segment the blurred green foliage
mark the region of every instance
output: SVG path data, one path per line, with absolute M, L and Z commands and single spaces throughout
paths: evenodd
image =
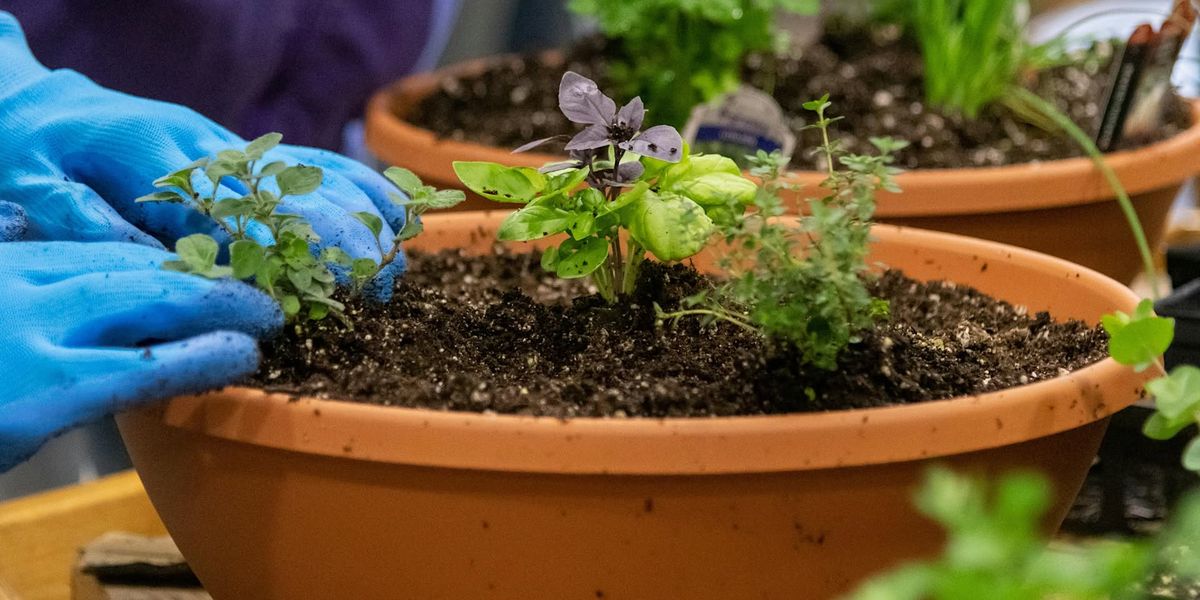
M 734 89 L 738 84 L 741 64 L 747 53 L 777 50 L 785 41 L 774 25 L 776 11 L 783 10 L 813 15 L 819 8 L 819 0 L 571 0 L 570 7 L 574 12 L 594 18 L 605 36 L 619 43 L 620 55 L 613 59 L 610 74 L 619 94 L 626 97 L 640 96 L 648 107 L 652 107 L 654 121 L 682 128 L 693 107 Z
M 1200 574 L 1200 556 L 1193 547 L 1200 542 L 1200 494 L 1188 497 L 1179 505 L 1170 526 L 1152 540 L 1131 542 L 1105 541 L 1077 545 L 1047 544 L 1039 528 L 1050 498 L 1050 485 L 1040 476 L 1026 473 L 1010 474 L 991 489 L 983 481 L 941 469 L 932 469 L 917 497 L 918 509 L 947 529 L 948 541 L 940 559 L 909 565 L 869 581 L 847 599 L 852 600 L 1120 600 L 1164 598 L 1152 583 L 1156 574 L 1169 573 L 1171 578 L 1196 579 Z

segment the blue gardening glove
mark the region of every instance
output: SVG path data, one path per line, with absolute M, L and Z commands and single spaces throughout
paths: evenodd
M 0 242 L 8 242 L 21 240 L 24 237 L 27 230 L 27 219 L 22 208 L 18 205 L 8 202 L 0 201 Z
M 70 428 L 139 403 L 218 388 L 236 382 L 255 371 L 259 359 L 255 338 L 271 335 L 283 326 L 281 309 L 264 294 L 243 283 L 230 280 L 214 280 L 162 270 L 160 265 L 174 256 L 162 250 L 126 243 L 17 242 L 0 244 L 0 326 L 5 333 L 0 349 L 0 379 L 6 383 L 0 391 L 0 472 L 34 453 L 46 440 Z
M 161 247 L 192 233 L 206 233 L 223 242 L 228 239 L 209 219 L 182 205 L 133 202 L 138 197 L 153 191 L 152 181 L 193 161 L 225 149 L 245 147 L 245 141 L 197 113 L 181 106 L 144 99 L 101 88 L 82 75 L 68 70 L 51 71 L 39 64 L 29 51 L 17 21 L 11 15 L 0 10 L 0 197 L 22 206 L 28 218 L 28 237 L 33 240 L 118 241 Z M 279 211 L 304 215 L 321 238 L 320 246 L 338 246 L 355 258 L 379 258 L 381 245 L 390 245 L 394 231 L 403 226 L 403 214 L 387 198 L 388 181 L 360 164 L 322 151 L 296 147 L 278 147 L 266 159 L 317 165 L 325 169 L 325 182 L 314 194 L 287 198 Z M 373 288 L 379 299 L 386 301 L 395 275 L 404 269 L 404 260 L 398 260 L 382 272 Z M 380 241 L 350 213 L 365 210 L 385 219 Z M 269 234 L 262 228 L 249 232 L 261 242 L 269 243 Z M 208 181 L 198 176 L 195 183 L 203 194 Z M 234 195 L 233 190 L 217 190 L 222 195 Z

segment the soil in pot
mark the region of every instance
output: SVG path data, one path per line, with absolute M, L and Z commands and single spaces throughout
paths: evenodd
M 1083 156 L 1083 152 L 1067 136 L 1032 126 L 1003 107 L 993 107 L 974 120 L 926 105 L 923 100 L 923 67 L 916 42 L 895 26 L 864 26 L 832 22 L 821 41 L 792 57 L 751 56 L 746 62 L 744 80 L 773 94 L 789 116 L 801 149 L 818 145 L 817 132 L 803 129 L 813 117 L 800 104 L 828 92 L 833 102 L 832 114 L 850 116 L 832 129 L 850 153 L 872 153 L 869 137 L 888 136 L 911 141 L 911 146 L 897 155 L 897 164 L 905 168 L 951 168 L 996 166 Z M 577 127 L 567 122 L 556 107 L 557 89 L 563 70 L 574 70 L 595 79 L 603 89 L 615 89 L 607 78 L 606 57 L 620 51 L 600 38 L 586 38 L 567 50 L 563 64 L 547 64 L 542 56 L 533 54 L 500 61 L 479 75 L 445 77 L 438 91 L 425 99 L 412 114 L 398 115 L 445 138 L 472 141 L 503 148 L 514 148 L 537 138 L 573 134 Z M 1093 129 L 1100 117 L 1113 51 L 1109 45 L 1098 45 L 1075 63 L 1043 71 L 1032 86 L 1087 130 Z M 1118 149 L 1134 148 L 1174 136 L 1191 125 L 1189 106 L 1175 95 L 1169 101 L 1166 124 L 1145 138 L 1124 140 Z M 798 152 L 793 164 L 800 169 L 822 168 L 817 157 Z
M 381 404 L 453 410 L 560 416 L 725 416 L 857 408 L 948 398 L 997 390 L 1053 377 L 1095 362 L 1106 356 L 1105 333 L 1078 321 L 1056 322 L 1046 313 L 1031 314 L 972 289 L 943 282 L 919 283 L 890 270 L 872 284 L 874 294 L 890 301 L 892 316 L 844 353 L 838 371 L 802 367 L 794 353 L 770 347 L 754 334 L 724 323 L 706 327 L 694 320 L 658 326 L 653 303 L 669 310 L 710 282 L 690 267 L 647 263 L 638 295 L 610 308 L 580 280 L 560 280 L 541 271 L 538 254 L 497 253 L 491 256 L 469 256 L 456 252 L 412 255 L 409 273 L 397 285 L 395 298 L 389 305 L 351 305 L 348 312 L 356 324 L 352 332 L 331 320 L 294 327 L 264 348 L 265 360 L 250 384 L 290 394 Z

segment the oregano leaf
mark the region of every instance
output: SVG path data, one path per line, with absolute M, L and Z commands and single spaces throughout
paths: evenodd
M 258 242 L 248 239 L 235 241 L 229 245 L 230 259 L 230 264 L 234 278 L 241 279 L 246 279 L 256 274 L 260 269 L 266 257 L 266 250 Z
M 331 246 L 324 249 L 321 256 L 321 261 L 327 263 L 332 263 L 344 267 L 351 267 L 354 261 L 353 257 L 341 248 L 335 246 Z
M 286 168 L 276 176 L 276 182 L 279 188 L 281 196 L 302 196 L 313 192 L 320 187 L 323 179 L 323 171 L 317 167 L 299 165 Z
M 419 177 L 409 170 L 398 166 L 392 166 L 384 171 L 384 176 L 388 179 L 400 189 L 411 196 L 417 192 L 423 185 Z
M 263 135 L 250 142 L 245 149 L 245 155 L 248 160 L 259 160 L 265 153 L 274 148 L 282 141 L 282 134 L 275 132 L 271 132 Z
M 379 216 L 373 213 L 365 211 L 353 212 L 352 216 L 360 222 L 370 230 L 375 238 L 378 238 L 381 234 L 383 226 L 383 221 Z
M 185 200 L 179 193 L 172 191 L 159 191 L 139 197 L 134 201 L 138 203 L 153 202 L 183 203 Z
M 284 314 L 288 317 L 293 317 L 299 313 L 301 308 L 301 304 L 299 298 L 294 295 L 287 295 L 280 299 L 280 304 Z
M 397 239 L 402 242 L 407 241 L 419 235 L 423 232 L 424 228 L 422 221 L 414 216 L 407 219 L 403 227 L 397 236 Z
M 208 273 L 215 265 L 219 249 L 217 242 L 210 236 L 203 234 L 193 234 L 180 239 L 176 243 L 175 251 L 181 261 L 187 264 L 191 271 L 200 274 Z
M 258 175 L 261 177 L 271 177 L 276 176 L 287 168 L 287 164 L 282 161 L 274 161 L 262 167 L 259 171 Z

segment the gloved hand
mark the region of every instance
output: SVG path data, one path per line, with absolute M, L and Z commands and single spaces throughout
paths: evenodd
M 6 383 L 0 394 L 0 472 L 30 456 L 43 442 L 65 430 L 139 403 L 218 388 L 236 382 L 256 370 L 259 357 L 255 337 L 266 337 L 283 326 L 281 309 L 266 295 L 245 284 L 230 280 L 212 280 L 164 270 L 159 266 L 174 255 L 146 246 L 122 243 L 16 242 L 0 244 L 0 329 L 6 333 L 0 348 L 0 379 Z
M 206 233 L 223 242 L 228 238 L 209 219 L 182 205 L 159 203 L 135 203 L 133 199 L 153 191 L 152 181 L 201 157 L 211 156 L 222 150 L 244 147 L 247 142 L 186 107 L 134 97 L 100 87 L 81 75 L 67 70 L 50 71 L 37 62 L 29 51 L 18 23 L 11 15 L 0 10 L 0 197 L 20 205 L 27 214 L 29 240 L 118 241 L 161 247 L 192 233 Z M 383 217 L 382 246 L 389 247 L 394 231 L 403 226 L 403 215 L 386 196 L 390 185 L 382 176 L 353 161 L 314 149 L 285 146 L 273 150 L 266 159 L 320 165 L 325 171 L 324 185 L 311 195 L 286 199 L 279 211 L 304 215 L 321 238 L 320 246 L 338 246 L 354 257 L 380 258 L 381 242 L 350 213 L 364 210 Z M 400 259 L 383 272 L 373 288 L 384 301 L 392 289 L 391 281 L 405 266 Z M 270 240 L 264 229 L 251 233 L 265 243 Z M 197 174 L 195 183 L 200 191 L 209 183 Z
M 20 206 L 9 202 L 0 201 L 0 243 L 5 242 L 17 241 L 23 238 L 27 229 L 27 219 L 23 210 Z

